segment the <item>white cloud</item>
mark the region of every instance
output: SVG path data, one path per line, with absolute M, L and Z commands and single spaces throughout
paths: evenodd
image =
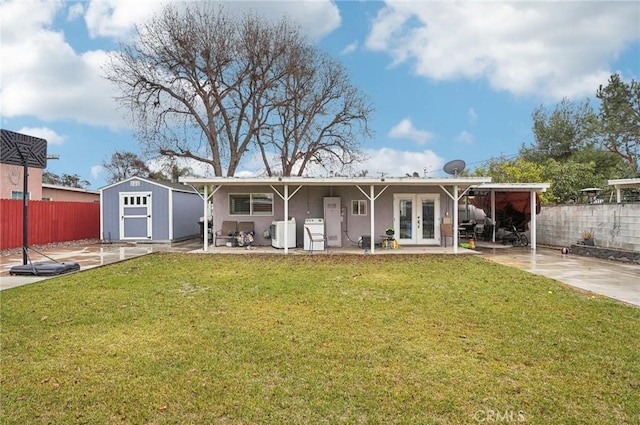
M 219 2 L 231 15 L 252 11 L 262 18 L 278 20 L 285 16 L 295 22 L 314 40 L 319 39 L 340 26 L 341 20 L 338 7 L 331 0 L 317 0 L 300 2 L 288 1 L 227 1 Z M 130 34 L 135 24 L 161 10 L 164 4 L 170 3 L 170 1 L 147 0 L 138 0 L 134 2 L 127 0 L 90 0 L 85 17 L 89 33 L 94 37 L 103 37 L 124 38 Z
M 60 4 L 46 1 L 38 3 L 38 7 L 34 7 L 34 2 L 22 2 L 0 3 L 0 16 L 2 16 L 2 42 L 0 46 L 0 56 L 2 60 L 1 77 L 3 83 L 0 92 L 3 104 L 3 115 L 7 117 L 24 116 L 33 116 L 45 121 L 62 120 L 70 120 L 80 123 L 118 128 L 125 126 L 113 98 L 113 89 L 107 81 L 101 78 L 101 67 L 107 57 L 104 51 L 94 51 L 79 55 L 73 49 L 64 39 L 64 33 L 50 29 Z
M 407 139 L 415 141 L 419 145 L 423 145 L 428 141 L 433 138 L 433 134 L 425 130 L 419 130 L 415 128 L 413 124 L 409 118 L 405 118 L 393 127 L 391 129 L 388 134 L 389 138 L 400 139 Z
M 605 82 L 610 74 L 609 64 L 627 44 L 640 39 L 638 20 L 640 5 L 635 2 L 425 2 L 388 1 L 375 18 L 366 45 L 372 50 L 388 52 L 395 64 L 410 62 L 416 74 L 436 80 L 474 79 L 485 78 L 496 89 L 509 91 L 515 94 L 534 94 L 553 99 L 593 94 L 594 88 Z
M 117 39 L 127 37 L 134 28 L 135 24 L 143 20 L 162 8 L 166 2 L 154 0 L 137 0 L 134 2 L 127 0 L 93 0 L 88 3 L 85 15 L 86 26 L 91 37 L 112 37 Z
M 34 0 L 26 1 L 14 0 L 0 3 L 0 28 L 1 32 L 0 57 L 2 64 L 0 68 L 2 111 L 4 117 L 32 116 L 44 121 L 64 120 L 116 129 L 129 127 L 114 98 L 114 88 L 111 83 L 102 78 L 104 65 L 107 59 L 107 52 L 100 50 L 87 51 L 80 54 L 70 45 L 62 31 L 52 29 L 57 14 L 62 13 L 67 3 L 60 1 Z M 83 12 L 89 33 L 93 36 L 122 38 L 130 34 L 135 23 L 139 22 L 161 7 L 161 3 L 154 0 L 147 0 L 132 2 L 128 0 L 93 0 L 85 6 L 79 3 L 70 6 L 66 16 L 68 20 L 77 19 Z M 280 18 L 285 12 L 291 19 L 299 19 L 301 27 L 313 37 L 319 38 L 340 25 L 340 17 L 336 5 L 329 1 L 308 2 L 266 2 L 225 2 L 225 7 L 236 10 L 251 7 L 261 10 L 261 14 Z
M 91 167 L 91 176 L 94 178 L 92 179 L 97 179 L 104 170 L 104 167 L 101 165 L 95 165 Z
M 421 176 L 425 176 L 425 169 L 427 177 L 433 177 L 434 172 L 438 172 L 444 163 L 443 159 L 438 156 L 431 150 L 417 151 L 402 151 L 389 148 L 383 148 L 378 150 L 366 150 L 365 153 L 369 158 L 363 163 L 359 170 L 354 171 L 364 170 L 368 170 L 368 177 L 375 177 L 382 173 L 391 177 L 402 177 L 407 174 L 412 175 L 415 171 Z
M 85 12 L 84 5 L 85 4 L 80 2 L 74 4 L 69 7 L 67 18 L 68 21 L 74 21 L 84 16 Z
M 467 131 L 463 131 L 456 137 L 456 141 L 461 142 L 466 144 L 470 144 L 474 143 L 475 139 L 473 135 Z
M 477 122 L 478 116 L 476 112 L 473 108 L 469 108 L 467 115 L 469 122 L 473 124 Z
M 65 139 L 65 137 L 57 134 L 55 131 L 45 127 L 23 127 L 16 131 L 19 133 L 29 135 L 35 137 L 41 138 L 47 140 L 48 145 L 62 145 Z
M 354 41 L 346 46 L 342 51 L 341 54 L 343 55 L 347 55 L 356 51 L 359 45 L 358 41 Z

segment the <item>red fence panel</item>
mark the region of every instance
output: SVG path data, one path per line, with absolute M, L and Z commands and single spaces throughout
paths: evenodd
M 100 204 L 95 202 L 28 201 L 28 245 L 36 245 L 85 239 L 99 239 L 100 219 Z M 0 199 L 0 249 L 18 248 L 22 246 L 23 222 L 23 215 L 22 200 Z

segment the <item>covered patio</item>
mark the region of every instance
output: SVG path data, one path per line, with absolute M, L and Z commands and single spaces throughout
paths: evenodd
M 361 253 L 363 248 L 372 254 L 393 252 L 394 250 L 382 249 L 375 243 L 374 236 L 382 234 L 385 222 L 389 222 L 392 215 L 395 228 L 403 226 L 396 217 L 399 204 L 395 197 L 417 193 L 425 196 L 433 196 L 436 201 L 431 208 L 436 213 L 430 224 L 437 233 L 431 243 L 420 246 L 420 241 L 407 245 L 400 242 L 401 248 L 397 253 L 440 251 L 454 253 L 469 251 L 460 248 L 458 211 L 460 201 L 471 189 L 485 191 L 493 197 L 496 192 L 505 191 L 529 192 L 532 210 L 536 211 L 536 192 L 545 192 L 549 185 L 545 183 L 528 184 L 491 184 L 491 177 L 455 177 L 448 178 L 419 178 L 415 177 L 393 178 L 356 178 L 336 177 L 322 178 L 300 177 L 262 177 L 240 178 L 221 177 L 205 178 L 182 177 L 179 182 L 192 186 L 199 193 L 203 200 L 203 212 L 204 228 L 207 229 L 212 218 L 211 211 L 217 227 L 222 220 L 230 218 L 229 203 L 223 196 L 216 200 L 216 195 L 235 190 L 247 192 L 264 190 L 274 194 L 274 198 L 283 201 L 280 205 L 274 206 L 272 215 L 268 217 L 255 217 L 263 222 L 267 219 L 289 218 L 297 214 L 314 216 L 313 207 L 317 200 L 308 198 L 319 190 L 329 194 L 349 192 L 351 197 L 346 199 L 353 199 L 355 193 L 366 200 L 367 206 L 368 223 L 366 230 L 372 236 L 368 247 L 363 247 L 353 251 Z M 453 228 L 451 246 L 447 248 L 442 247 L 440 224 L 449 220 Z M 536 250 L 535 225 L 535 213 L 531 218 L 531 249 Z M 296 196 L 306 198 L 298 199 L 298 203 L 306 203 L 306 212 L 299 205 L 292 215 L 291 202 L 296 201 Z M 210 249 L 208 238 L 204 236 L 202 250 L 206 252 Z M 284 226 L 284 240 L 288 240 L 288 226 Z M 288 255 L 290 247 L 285 244 L 283 253 Z M 415 204 L 421 200 L 415 197 Z M 451 209 L 451 218 L 447 218 Z M 375 221 L 382 216 L 380 222 Z

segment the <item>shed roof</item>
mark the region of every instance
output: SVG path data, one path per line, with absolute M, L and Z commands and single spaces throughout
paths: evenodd
M 181 183 L 177 183 L 159 180 L 151 179 L 138 176 L 135 176 L 99 188 L 100 193 L 102 191 L 133 180 L 140 180 L 158 186 L 166 188 L 173 191 L 177 191 L 193 193 L 197 193 L 197 191 L 192 187 Z

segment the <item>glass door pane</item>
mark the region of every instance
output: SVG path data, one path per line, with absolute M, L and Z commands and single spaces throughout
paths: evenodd
M 413 215 L 413 203 L 412 199 L 399 199 L 399 228 L 397 231 L 396 236 L 400 239 L 412 239 L 413 237 L 412 233 Z
M 432 199 L 422 199 L 422 209 L 421 213 L 422 219 L 421 225 L 422 233 L 421 239 L 435 239 L 435 201 Z

